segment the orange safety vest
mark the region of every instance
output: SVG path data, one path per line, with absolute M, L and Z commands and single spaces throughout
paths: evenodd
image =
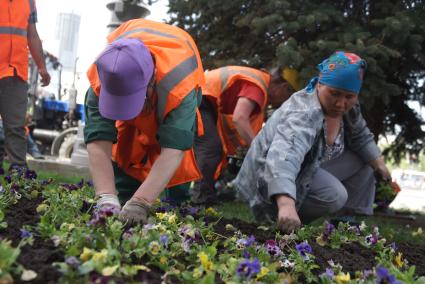
M 118 132 L 117 143 L 113 145 L 113 160 L 129 175 L 142 182 L 146 179 L 155 161 L 159 156 L 161 148 L 156 137 L 159 126 L 170 112 L 179 106 L 186 96 L 194 89 L 202 89 L 204 82 L 204 77 L 202 63 L 196 45 L 188 33 L 177 27 L 144 19 L 136 19 L 124 23 L 108 36 L 108 43 L 121 38 L 136 38 L 142 40 L 155 59 L 156 74 L 155 101 L 156 108 L 151 111 L 144 111 L 134 119 L 127 121 L 117 121 L 116 125 Z M 185 151 L 182 162 L 167 186 L 169 187 L 200 179 L 201 175 L 195 160 L 193 149 Z M 101 86 L 95 63 L 93 64 L 87 73 L 91 86 L 97 95 L 99 95 Z M 203 126 L 199 112 L 197 109 L 198 134 L 203 135 Z M 199 96 L 198 101 L 202 101 Z
M 222 106 L 221 97 L 223 93 L 237 81 L 242 80 L 248 81 L 254 84 L 262 90 L 264 96 L 264 100 L 260 112 L 259 112 L 251 117 L 251 127 L 256 135 L 261 130 L 264 119 L 264 111 L 267 105 L 267 91 L 270 81 L 271 76 L 267 73 L 253 68 L 238 66 L 228 66 L 205 72 L 206 86 L 203 90 L 203 95 L 216 106 L 218 116 L 217 125 L 218 132 L 223 146 L 223 158 L 215 173 L 215 178 L 218 178 L 222 170 L 227 164 L 227 156 L 235 154 L 238 147 L 248 145 L 239 134 L 233 122 L 233 114 L 226 114 L 222 112 Z
M 14 76 L 14 70 L 16 70 L 17 75 L 25 81 L 28 79 L 28 53 L 27 30 L 29 23 L 29 19 L 31 12 L 35 11 L 35 4 L 34 0 L 16 0 L 12 1 L 6 0 L 0 0 L 0 79 L 6 77 Z

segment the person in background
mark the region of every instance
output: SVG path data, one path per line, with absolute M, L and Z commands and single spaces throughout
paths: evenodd
M 262 131 L 252 142 L 235 182 L 237 191 L 241 198 L 247 201 L 257 219 L 276 221 L 282 232 L 290 232 L 322 216 L 335 213 L 342 214 L 357 214 L 372 215 L 375 190 L 374 170 L 385 180 L 391 180 L 391 175 L 375 142 L 374 138 L 361 114 L 358 99 L 367 63 L 356 54 L 338 51 L 318 65 L 319 76 L 312 79 L 306 88 L 296 93 L 278 109 L 266 123 Z
M 27 141 L 27 153 L 31 155 L 34 159 L 44 159 L 44 157 L 41 153 L 38 147 L 38 146 L 32 137 L 28 127 L 26 125 L 25 129 L 26 133 L 25 133 Z M 0 168 L 2 172 L 3 170 L 3 164 L 5 157 L 4 140 L 5 142 L 3 123 L 1 117 L 0 118 Z
M 217 192 L 214 186 L 215 182 L 226 168 L 228 156 L 235 155 L 238 150 L 249 147 L 256 134 L 260 131 L 263 124 L 265 111 L 268 105 L 277 108 L 298 88 L 298 74 L 296 70 L 275 68 L 271 74 L 267 72 L 248 67 L 236 66 L 228 66 L 205 72 L 206 85 L 203 91 L 203 98 L 200 109 L 205 131 L 203 136 L 195 138 L 195 154 L 197 162 L 203 176 L 202 180 L 196 182 L 191 190 L 192 202 L 196 204 L 209 204 L 217 202 Z
M 38 68 L 39 73 L 41 77 L 42 86 L 47 86 L 50 82 L 50 76 L 46 69 L 42 45 L 36 28 L 37 16 L 35 4 L 34 0 L 0 0 L 0 114 L 2 118 L 4 129 L 4 148 L 12 167 L 16 166 L 21 167 L 26 167 L 26 152 L 27 150 L 25 132 L 25 119 L 27 108 L 27 102 L 28 98 L 27 91 L 28 67 L 28 48 Z
M 192 147 L 195 135 L 202 134 L 202 121 L 197 110 L 201 100 L 204 77 L 202 65 L 197 47 L 190 35 L 178 27 L 143 19 L 136 19 L 124 23 L 108 36 L 108 45 L 88 71 L 88 77 L 91 84 L 85 98 L 85 114 L 86 122 L 84 132 L 89 158 L 89 164 L 98 201 L 98 207 L 110 206 L 121 207 L 118 197 L 125 204 L 122 208 L 120 218 L 131 223 L 146 222 L 152 205 L 165 188 L 186 184 L 200 178 L 200 173 L 196 165 Z

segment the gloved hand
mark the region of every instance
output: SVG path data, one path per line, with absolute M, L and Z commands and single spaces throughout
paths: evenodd
M 97 201 L 97 207 L 100 209 L 104 207 L 111 206 L 112 206 L 118 209 L 121 209 L 121 206 L 119 201 L 117 195 L 111 194 L 101 194 L 100 193 L 99 198 Z
M 139 223 L 146 224 L 148 220 L 148 217 L 150 210 L 151 207 L 147 204 L 141 201 L 140 201 L 133 199 L 129 199 L 123 207 L 120 214 L 119 215 L 119 219 L 124 222 L 128 222 L 128 224 L 132 224 Z

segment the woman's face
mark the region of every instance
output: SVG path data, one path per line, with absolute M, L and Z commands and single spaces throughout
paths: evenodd
M 319 100 L 324 111 L 325 115 L 336 118 L 341 117 L 346 113 L 357 103 L 358 99 L 358 95 L 354 93 L 349 92 L 334 88 L 318 83 L 317 87 Z

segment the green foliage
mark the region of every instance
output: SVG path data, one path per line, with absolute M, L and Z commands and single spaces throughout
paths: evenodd
M 409 100 L 415 100 L 425 104 L 425 86 L 423 82 L 425 75 L 425 5 L 423 0 L 376 0 L 372 1 L 364 0 L 355 1 L 351 0 L 300 1 L 296 0 L 236 0 L 232 1 L 210 0 L 169 0 L 170 22 L 187 30 L 196 40 L 206 69 L 233 64 L 267 68 L 277 65 L 293 67 L 299 69 L 302 82 L 306 84 L 311 77 L 317 74 L 315 66 L 336 50 L 343 50 L 356 53 L 368 61 L 368 70 L 363 90 L 360 99 L 363 104 L 365 115 L 371 129 L 375 135 L 387 133 L 396 134 L 397 138 L 389 150 L 398 161 L 402 152 L 408 151 L 418 153 L 423 147 L 425 133 L 421 129 L 422 119 L 405 103 Z

